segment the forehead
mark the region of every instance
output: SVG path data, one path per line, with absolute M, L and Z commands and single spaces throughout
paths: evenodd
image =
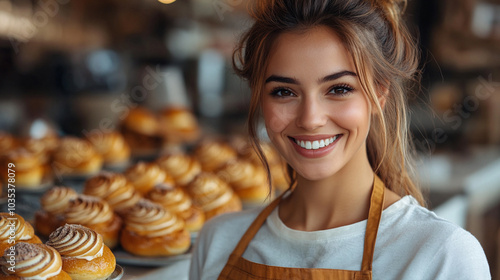
M 355 69 L 351 54 L 348 51 L 340 38 L 335 31 L 327 27 L 322 26 L 318 26 L 305 30 L 281 33 L 276 39 L 272 46 L 268 59 L 267 74 L 281 74 L 285 75 L 289 72 L 297 72 L 299 73 L 314 70 L 318 74 L 344 70 L 355 72 Z

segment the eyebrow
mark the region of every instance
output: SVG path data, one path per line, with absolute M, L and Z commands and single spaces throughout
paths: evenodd
M 326 82 L 335 80 L 340 78 L 344 76 L 352 76 L 357 77 L 357 74 L 353 72 L 345 70 L 346 71 L 341 71 L 324 77 L 319 80 L 319 83 L 324 83 Z M 265 81 L 266 84 L 270 82 L 278 82 L 292 84 L 300 84 L 297 80 L 293 78 L 280 76 L 276 75 L 270 75 Z

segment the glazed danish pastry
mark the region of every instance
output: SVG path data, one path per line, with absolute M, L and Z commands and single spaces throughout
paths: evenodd
M 68 273 L 73 280 L 102 280 L 106 279 L 114 272 L 116 265 L 116 260 L 114 255 L 108 247 L 103 242 L 102 236 L 89 228 L 80 225 L 72 224 L 66 224 L 50 234 L 49 240 L 46 244 L 52 247 L 58 251 L 62 258 L 62 270 Z
M 200 135 L 200 128 L 197 120 L 195 116 L 191 111 L 186 108 L 180 107 L 167 107 L 160 112 L 159 116 L 161 131 L 160 131 L 166 141 L 172 143 L 187 143 L 192 142 L 198 139 Z
M 83 190 L 83 194 L 102 198 L 119 214 L 125 209 L 134 205 L 139 201 L 141 197 L 132 184 L 128 181 L 124 175 L 118 173 L 102 172 L 101 173 L 87 180 Z
M 98 153 L 102 155 L 104 161 L 104 165 L 108 167 L 119 167 L 123 166 L 129 162 L 131 152 L 130 147 L 125 141 L 123 135 L 116 131 L 112 131 L 112 132 L 96 134 L 92 134 L 89 136 L 89 140 L 92 144 Z
M 136 107 L 138 108 L 131 109 L 121 124 L 121 131 L 127 144 L 130 146 L 132 155 L 137 156 L 149 155 L 158 151 L 162 144 L 162 138 L 158 135 L 159 129 L 159 122 L 156 116 L 146 108 L 142 107 Z
M 161 206 L 145 199 L 137 203 L 134 207 L 130 208 L 124 216 L 125 225 L 120 238 L 121 245 L 126 251 L 139 256 L 167 256 L 181 254 L 188 250 L 191 242 L 190 235 L 183 220 Z
M 146 198 L 150 199 L 151 201 L 161 205 L 161 206 L 175 214 L 184 220 L 187 229 L 191 232 L 199 231 L 204 224 L 205 218 L 204 212 L 199 208 L 193 205 L 191 198 L 180 188 L 177 188 L 172 185 L 166 184 L 161 184 L 156 186 L 147 194 Z
M 40 199 L 41 209 L 35 213 L 34 225 L 37 232 L 42 236 L 48 237 L 52 232 L 64 223 L 64 213 L 68 207 L 70 200 L 75 199 L 78 195 L 76 191 L 67 187 L 53 187 L 44 194 Z
M 74 137 L 67 137 L 62 139 L 58 148 L 54 151 L 53 160 L 53 166 L 56 170 L 57 175 L 67 175 L 86 176 L 96 174 L 102 167 L 103 161 L 102 156 L 97 153 L 92 145 L 86 140 Z
M 189 195 L 192 197 L 194 205 L 199 207 L 204 211 L 206 219 L 207 220 L 217 215 L 228 212 L 238 211 L 242 209 L 242 204 L 240 199 L 226 183 L 216 175 L 211 173 L 201 173 L 188 185 L 186 189 Z
M 237 158 L 237 154 L 235 150 L 229 145 L 225 143 L 211 140 L 208 140 L 200 143 L 194 150 L 194 155 L 198 160 L 201 164 L 203 171 L 208 172 L 215 172 L 228 162 Z
M 65 222 L 71 224 L 79 224 L 87 227 L 102 235 L 104 242 L 108 247 L 113 248 L 118 244 L 119 232 L 122 225 L 122 219 L 116 214 L 112 210 L 108 203 L 100 198 L 84 195 L 78 195 L 77 198 L 70 200 L 69 205 L 65 212 Z
M 150 163 L 144 162 L 139 162 L 126 170 L 125 175 L 129 181 L 133 184 L 136 190 L 142 195 L 144 195 L 152 189 L 155 185 L 167 182 L 168 183 L 175 183 L 172 177 L 167 175 L 167 173 L 160 168 L 157 163 L 151 162 Z
M 34 234 L 34 229 L 29 223 L 24 220 L 24 218 L 17 214 L 11 215 L 8 213 L 2 212 L 4 213 L 0 213 L 0 252 L 4 252 L 6 248 L 8 248 L 16 243 L 20 242 L 33 243 L 41 243 L 39 237 Z M 14 233 L 14 235 L 11 234 Z
M 60 254 L 52 247 L 42 244 L 35 244 L 23 242 L 19 242 L 13 247 L 13 251 L 7 250 L 3 253 L 3 257 L 0 261 L 1 268 L 0 275 L 0 279 L 22 279 L 53 280 L 71 280 L 71 278 L 66 272 L 62 270 L 62 260 Z M 11 255 L 13 252 L 15 260 L 11 259 Z M 11 264 L 14 264 L 13 269 Z
M 40 186 L 44 174 L 44 170 L 42 165 L 37 156 L 23 148 L 18 148 L 6 153 L 4 160 L 4 164 L 2 164 L 6 167 L 2 170 L 4 178 L 8 178 L 8 167 L 7 169 L 8 163 L 12 163 L 15 167 L 11 168 L 15 170 L 15 181 L 16 187 L 23 188 L 34 189 Z

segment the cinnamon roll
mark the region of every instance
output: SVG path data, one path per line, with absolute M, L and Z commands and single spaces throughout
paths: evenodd
M 242 209 L 242 204 L 240 199 L 227 184 L 216 175 L 211 173 L 201 173 L 188 185 L 186 189 L 189 195 L 192 197 L 194 205 L 200 207 L 204 212 L 207 220 L 217 215 L 228 212 L 238 211 Z
M 194 156 L 198 159 L 201 164 L 203 171 L 208 172 L 214 172 L 221 168 L 225 164 L 229 161 L 237 158 L 237 154 L 235 150 L 229 145 L 225 143 L 216 141 L 207 141 L 201 143 L 195 148 L 194 152 Z
M 101 173 L 87 180 L 83 190 L 83 194 L 102 198 L 119 214 L 125 209 L 134 205 L 138 202 L 141 197 L 134 187 L 126 178 L 123 174 L 108 172 L 101 172 Z
M 170 183 L 175 183 L 172 177 L 167 175 L 167 173 L 160 168 L 157 163 L 152 163 L 140 162 L 128 168 L 125 172 L 125 175 L 129 181 L 133 184 L 136 190 L 142 195 L 144 195 L 154 187 L 155 185 L 167 182 Z
M 24 220 L 24 218 L 17 214 L 11 215 L 8 213 L 2 212 L 4 213 L 0 213 L 0 252 L 4 252 L 5 249 L 10 247 L 19 242 L 34 243 L 41 243 L 39 237 L 34 234 L 34 229 L 29 223 Z
M 52 247 L 58 251 L 62 258 L 62 270 L 68 273 L 73 280 L 103 280 L 108 278 L 114 272 L 116 265 L 116 260 L 114 255 L 108 247 L 104 244 L 102 236 L 93 230 L 84 226 L 73 224 L 67 224 L 60 227 L 50 234 L 49 240 L 46 244 Z
M 205 219 L 204 212 L 199 208 L 193 205 L 191 198 L 181 189 L 168 184 L 161 184 L 156 186 L 148 193 L 146 197 L 153 202 L 157 203 L 178 216 L 184 220 L 187 229 L 191 232 L 196 232 L 200 230 L 204 223 Z
M 22 146 L 24 148 L 31 153 L 35 155 L 38 159 L 43 168 L 44 173 L 42 178 L 49 178 L 53 175 L 51 165 L 52 155 L 54 151 L 57 147 L 59 143 L 59 138 L 55 135 L 49 135 L 43 138 L 30 138 L 24 139 Z
M 37 232 L 41 235 L 47 237 L 56 229 L 64 224 L 64 213 L 68 207 L 70 200 L 75 199 L 78 195 L 76 191 L 67 187 L 54 187 L 44 193 L 40 200 L 41 205 L 41 209 L 35 213 L 34 225 Z
M 112 131 L 114 132 L 102 133 L 96 133 L 89 136 L 90 141 L 98 153 L 101 154 L 104 160 L 104 165 L 108 167 L 119 167 L 123 166 L 128 163 L 130 156 L 130 146 L 126 143 L 122 134 Z
M 15 170 L 15 181 L 16 187 L 21 188 L 34 189 L 40 187 L 44 173 L 44 170 L 37 156 L 23 148 L 18 148 L 7 153 L 4 158 L 4 164 L 5 168 L 2 168 L 4 173 L 4 178 L 8 178 L 8 163 L 14 164 L 14 168 L 9 168 Z
M 88 141 L 74 137 L 67 137 L 62 139 L 60 145 L 55 151 L 53 157 L 53 163 L 52 165 L 55 170 L 56 175 L 67 175 L 88 176 L 97 173 L 102 168 L 103 160 L 101 156 L 97 153 L 92 145 Z
M 172 176 L 176 184 L 180 186 L 185 186 L 191 182 L 201 171 L 201 164 L 195 159 L 185 154 L 179 153 L 174 154 L 166 155 L 161 157 L 156 161 L 160 167 L 168 174 Z
M 146 108 L 138 107 L 137 108 L 131 109 L 121 124 L 121 131 L 127 144 L 130 146 L 132 155 L 137 156 L 149 155 L 158 151 L 162 144 L 162 138 L 158 135 L 159 129 L 159 122 L 156 116 Z
M 71 280 L 71 277 L 67 273 L 62 270 L 62 260 L 60 254 L 52 247 L 42 244 L 36 244 L 20 242 L 4 252 L 0 262 L 1 267 L 0 278 L 5 279 L 47 280 Z
M 257 166 L 246 160 L 234 160 L 228 163 L 216 174 L 231 186 L 235 192 L 241 199 L 243 204 L 260 204 L 268 198 L 271 192 L 270 191 L 266 172 L 261 166 Z
M 93 230 L 102 235 L 104 242 L 108 247 L 113 248 L 117 245 L 119 234 L 122 224 L 122 219 L 116 214 L 112 210 L 108 203 L 100 198 L 84 195 L 79 195 L 77 198 L 70 200 L 69 205 L 65 212 L 65 222 L 72 224 L 80 224 Z
M 185 253 L 189 249 L 191 241 L 189 232 L 185 227 L 184 221 L 169 211 L 159 205 L 144 199 L 129 209 L 124 217 L 125 226 L 122 231 L 120 239 L 122 247 L 127 251 L 133 254 L 141 256 L 167 256 Z

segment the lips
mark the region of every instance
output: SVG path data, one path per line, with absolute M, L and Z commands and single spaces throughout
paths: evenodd
M 302 155 L 306 157 L 321 157 L 325 155 L 330 152 L 338 141 L 342 136 L 342 134 L 332 135 L 314 136 L 306 136 L 288 137 L 297 151 Z

